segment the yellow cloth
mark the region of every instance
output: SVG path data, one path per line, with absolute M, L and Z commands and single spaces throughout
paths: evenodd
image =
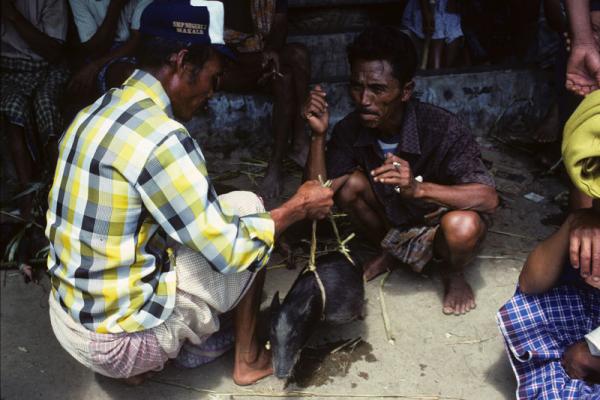
M 600 198 L 600 90 L 596 90 L 585 98 L 566 123 L 563 136 L 562 153 L 566 169 L 576 187 L 593 198 Z

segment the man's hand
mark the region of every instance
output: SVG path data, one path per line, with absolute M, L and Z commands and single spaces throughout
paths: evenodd
M 373 176 L 375 182 L 379 182 L 385 184 L 395 186 L 396 190 L 402 197 L 409 198 L 414 198 L 420 184 L 415 178 L 408 162 L 390 153 L 388 153 L 382 166 L 371 171 L 371 175 Z
M 561 359 L 561 364 L 571 379 L 587 380 L 596 382 L 600 374 L 600 357 L 596 357 L 591 355 L 589 348 L 585 340 L 582 340 L 572 345 L 566 349 Z
M 312 179 L 312 181 L 308 181 L 301 185 L 295 195 L 299 197 L 304 205 L 304 210 L 306 214 L 306 218 L 313 219 L 323 219 L 331 212 L 331 208 L 333 205 L 333 189 L 324 187 L 317 181 Z
M 276 79 L 283 76 L 280 71 L 280 65 L 279 54 L 276 52 L 271 50 L 267 50 L 262 53 L 262 57 L 261 66 L 263 70 L 263 74 L 258 80 L 257 84 L 261 86 L 272 80 Z
M 596 287 L 600 287 L 600 216 L 589 208 L 584 210 L 579 210 L 571 215 L 569 218 L 570 237 L 569 235 L 569 253 L 571 265 L 580 270 L 580 274 L 587 282 Z
M 321 136 L 325 134 L 328 128 L 329 120 L 329 116 L 328 105 L 326 99 L 326 92 L 321 89 L 320 85 L 316 85 L 314 89 L 310 91 L 310 94 L 302 108 L 302 115 L 308 122 L 313 135 Z
M 90 94 L 96 89 L 96 85 L 97 77 L 101 67 L 96 65 L 96 63 L 90 63 L 78 71 L 71 79 L 67 87 L 67 92 L 74 94 L 79 94 L 81 93 Z
M 596 44 L 591 43 L 585 44 L 573 44 L 567 65 L 566 82 L 566 88 L 580 95 L 584 96 L 600 88 L 600 53 Z

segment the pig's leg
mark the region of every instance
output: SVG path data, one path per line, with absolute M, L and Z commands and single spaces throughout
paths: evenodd
M 476 254 L 477 250 L 485 235 L 487 228 L 478 213 L 471 211 L 452 211 L 447 213 L 442 217 L 440 227 L 437 232 L 434 241 L 434 254 L 443 260 L 442 278 L 445 292 L 443 303 L 443 313 L 448 314 L 461 315 L 476 307 L 474 292 L 464 277 L 464 269 Z
M 259 344 L 256 335 L 257 321 L 260 303 L 260 299 L 265 277 L 265 270 L 259 272 L 250 288 L 243 298 L 234 310 L 235 346 L 235 355 L 233 377 L 234 382 L 239 385 L 247 385 L 252 384 L 263 378 L 272 374 L 272 364 L 271 353 Z
M 370 238 L 377 247 L 379 247 L 382 239 L 390 228 L 384 213 L 384 208 L 377 199 L 366 176 L 361 171 L 355 171 L 347 178 L 336 194 L 336 201 L 338 205 L 350 215 L 356 226 L 363 230 L 367 238 Z M 378 256 L 364 264 L 364 277 L 367 281 L 372 279 L 384 272 L 392 269 L 395 265 L 396 261 L 392 255 L 383 250 Z

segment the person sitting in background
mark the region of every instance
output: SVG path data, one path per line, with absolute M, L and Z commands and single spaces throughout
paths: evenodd
M 67 87 L 72 99 L 76 100 L 71 113 L 77 112 L 82 107 L 89 104 L 110 88 L 122 84 L 135 68 L 134 52 L 139 42 L 139 32 L 140 18 L 143 10 L 153 0 L 69 0 L 75 24 L 79 37 L 79 44 L 74 47 L 82 64 L 74 74 Z
M 57 140 L 63 130 L 63 119 L 59 109 L 64 87 L 68 79 L 68 71 L 63 62 L 63 46 L 67 33 L 67 17 L 68 13 L 66 0 L 8 0 L 1 2 L 2 9 L 1 22 L 0 94 L 0 114 L 2 130 L 7 136 L 7 141 L 20 185 L 24 187 L 33 181 L 35 173 L 35 161 L 40 161 L 45 156 L 51 170 L 56 162 Z M 28 220 L 32 217 L 32 195 L 26 195 L 19 200 L 21 217 Z
M 223 0 L 226 17 L 225 41 L 236 51 L 236 62 L 226 61 L 221 86 L 224 91 L 241 92 L 262 89 L 267 90 L 273 95 L 272 127 L 273 135 L 273 145 L 270 160 L 259 190 L 264 197 L 271 198 L 279 196 L 282 192 L 284 179 L 283 163 L 288 147 L 288 141 L 291 135 L 292 144 L 289 157 L 299 165 L 304 168 L 308 151 L 308 137 L 305 131 L 305 125 L 300 113 L 300 109 L 308 93 L 308 86 L 310 79 L 310 57 L 305 47 L 300 44 L 286 44 L 287 30 L 287 0 Z
M 423 54 L 429 54 L 426 67 L 430 69 L 448 68 L 455 66 L 462 46 L 462 40 L 461 18 L 454 0 L 409 0 L 405 8 L 402 19 L 402 25 L 413 33 L 420 41 L 423 46 L 429 46 L 428 50 L 423 48 Z
M 600 91 L 596 91 L 585 99 L 568 121 L 565 127 L 562 150 L 565 165 L 573 182 L 578 189 L 594 199 L 592 208 L 572 212 L 557 232 L 539 244 L 530 254 L 519 277 L 516 293 L 498 312 L 497 319 L 518 382 L 517 398 L 600 399 L 600 251 L 600 111 Z
M 410 37 L 394 27 L 372 27 L 362 32 L 348 48 L 348 59 L 351 66 L 350 93 L 356 109 L 334 127 L 331 139 L 326 143 L 329 115 L 325 92 L 316 87 L 305 104 L 304 113 L 313 134 L 305 175 L 308 179 L 329 178 L 336 193 L 336 204 L 349 213 L 354 222 L 380 250 L 379 256 L 364 265 L 364 279 L 369 280 L 403 262 L 419 273 L 434 257 L 441 263 L 444 287 L 443 310 L 445 314 L 464 314 L 475 307 L 474 294 L 464 275 L 465 269 L 475 255 L 487 231 L 491 214 L 499 203 L 493 179 L 482 162 L 479 146 L 467 129 L 456 116 L 443 109 L 412 99 L 417 56 Z

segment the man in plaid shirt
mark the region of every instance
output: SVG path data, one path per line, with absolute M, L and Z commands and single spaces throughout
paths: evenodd
M 255 335 L 256 319 L 264 274 L 257 272 L 268 263 L 275 237 L 292 223 L 304 218 L 324 218 L 332 204 L 332 191 L 314 181 L 304 184 L 288 202 L 267 214 L 255 194 L 243 193 L 225 198 L 217 196 L 208 176 L 202 150 L 178 120 L 189 120 L 214 92 L 221 72 L 221 54 L 230 55 L 222 40 L 223 16 L 221 3 L 184 0 L 170 1 L 157 0 L 145 9 L 141 22 L 143 41 L 139 54 L 139 67 L 120 88 L 113 89 L 79 113 L 61 139 L 59 159 L 49 198 L 46 233 L 50 241 L 48 267 L 52 280 L 50 311 L 53 329 L 62 346 L 81 363 L 97 372 L 116 378 L 140 377 L 149 370 L 160 370 L 167 358 L 176 358 L 185 341 L 199 346 L 220 329 L 218 315 L 233 308 L 236 346 L 233 378 L 237 384 L 249 384 L 271 373 L 270 354 L 259 346 Z

